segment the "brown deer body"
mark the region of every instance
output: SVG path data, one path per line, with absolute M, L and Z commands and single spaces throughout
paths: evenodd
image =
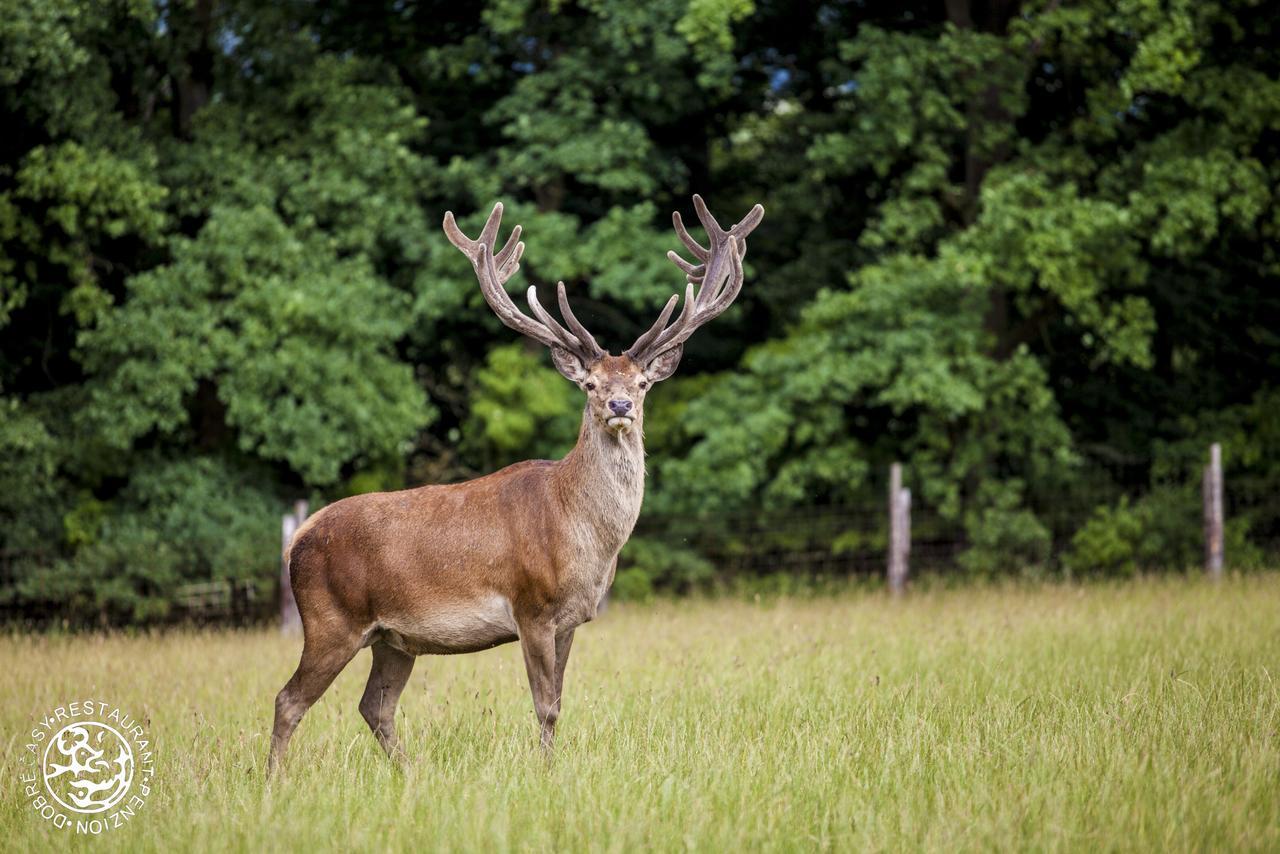
M 298 669 L 277 697 L 269 767 L 279 764 L 299 720 L 361 648 L 371 645 L 374 662 L 359 709 L 383 748 L 395 758 L 399 753 L 393 713 L 417 655 L 473 652 L 520 640 L 544 747 L 550 747 L 559 713 L 564 671 L 576 627 L 594 618 L 614 575 L 618 553 L 629 537 L 640 510 L 644 487 L 643 402 L 648 387 L 675 372 L 684 339 L 731 303 L 742 283 L 743 239 L 764 215 L 760 205 L 730 231 L 721 230 L 697 196 L 694 202 L 712 243 L 708 250 L 691 240 L 676 214 L 677 234 L 703 264 L 693 265 L 670 253 L 689 278 L 684 311 L 667 327 L 677 297 L 670 299 L 654 326 L 621 356 L 608 356 L 570 312 L 562 282 L 557 292 L 568 330 L 545 313 L 530 287 L 529 299 L 536 321 L 517 311 L 502 285 L 516 271 L 523 248 L 517 227 L 501 252 L 493 252 L 502 210 L 497 204 L 478 240 L 468 240 L 446 214 L 445 229 L 450 238 L 473 262 L 486 300 L 505 324 L 550 346 L 557 369 L 586 392 L 587 401 L 577 445 L 562 461 L 525 461 L 469 482 L 355 496 L 324 507 L 297 531 L 287 557 L 304 630 L 304 647 Z

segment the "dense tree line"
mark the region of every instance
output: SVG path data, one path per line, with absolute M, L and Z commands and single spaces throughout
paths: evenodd
M 1178 564 L 1194 556 L 1195 474 L 1209 439 L 1225 441 L 1228 474 L 1272 495 L 1280 485 L 1280 258 L 1280 58 L 1275 8 L 1255 2 L 774 2 L 767 0 L 324 2 L 0 0 L 0 598 L 129 620 L 163 613 L 174 584 L 209 577 L 271 582 L 284 501 L 466 478 L 530 455 L 559 455 L 574 439 L 580 402 L 538 347 L 513 339 L 484 306 L 469 267 L 439 231 L 446 208 L 473 232 L 495 198 L 527 229 L 524 283 L 568 282 L 580 315 L 615 352 L 636 337 L 681 279 L 663 256 L 674 244 L 668 216 L 700 191 L 728 218 L 762 200 L 769 214 L 752 241 L 747 285 L 735 308 L 690 344 L 679 376 L 654 393 L 649 409 L 650 512 L 715 514 L 877 499 L 886 463 L 903 458 L 919 499 L 963 527 L 971 570 L 1008 571 L 1049 561 L 1048 507 L 1083 484 L 1144 485 L 1145 497 L 1100 505 L 1060 565 L 1082 571 Z M 641 539 L 631 555 L 640 581 L 679 584 L 698 574 L 698 561 Z M 1233 520 L 1234 555 L 1280 516 L 1272 499 Z

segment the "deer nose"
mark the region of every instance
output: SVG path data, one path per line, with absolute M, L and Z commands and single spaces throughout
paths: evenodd
M 608 402 L 609 409 L 616 415 L 620 416 L 625 415 L 632 409 L 632 403 L 628 400 L 615 399 Z

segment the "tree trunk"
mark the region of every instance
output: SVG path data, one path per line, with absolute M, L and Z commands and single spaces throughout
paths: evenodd
M 962 215 L 965 225 L 971 225 L 978 217 L 982 184 L 991 167 L 1009 158 L 1010 146 L 1005 142 L 985 150 L 980 142 L 985 128 L 995 124 L 1006 125 L 1016 120 L 1001 103 L 1004 82 L 999 80 L 994 69 L 978 69 L 978 73 L 993 80 L 966 107 L 967 128 L 964 161 L 965 188 Z M 960 30 L 999 34 L 1004 33 L 1010 20 L 1019 12 L 1019 0 L 992 0 L 979 4 L 972 0 L 945 0 L 948 21 Z M 991 283 L 983 325 L 991 339 L 991 355 L 998 359 L 1006 359 L 1010 352 L 1008 295 L 1000 283 Z
M 190 32 L 186 32 L 185 21 L 180 24 L 170 19 L 174 41 L 180 45 L 179 64 L 173 79 L 175 104 L 173 112 L 174 132 L 178 138 L 191 139 L 193 117 L 210 99 L 213 83 L 214 54 L 211 43 L 213 24 L 214 0 L 196 0 L 190 20 Z

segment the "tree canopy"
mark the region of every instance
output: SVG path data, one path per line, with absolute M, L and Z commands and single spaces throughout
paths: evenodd
M 439 231 L 445 209 L 473 230 L 498 198 L 527 230 L 523 285 L 567 281 L 580 317 L 616 352 L 646 327 L 682 279 L 663 257 L 674 244 L 668 217 L 698 191 L 729 218 L 762 201 L 769 214 L 751 241 L 747 284 L 736 306 L 691 340 L 679 374 L 649 401 L 650 513 L 726 513 L 859 501 L 879 495 L 886 464 L 903 459 L 921 500 L 964 527 L 967 567 L 995 571 L 1046 561 L 1054 501 L 1086 481 L 1160 488 L 1141 506 L 1108 502 L 1079 537 L 1074 566 L 1085 567 L 1117 531 L 1175 529 L 1195 504 L 1189 486 L 1209 439 L 1225 441 L 1229 474 L 1272 496 L 1280 485 L 1280 258 L 1280 18 L 1257 2 L 771 2 L 767 0 L 328 2 L 0 0 L 0 493 L 0 598 L 130 619 L 162 612 L 173 585 L 187 578 L 271 579 L 279 509 L 294 495 L 322 497 L 470 477 L 527 456 L 563 454 L 575 437 L 579 400 L 538 347 L 516 340 L 485 308 L 469 267 Z M 1237 538 L 1278 525 L 1274 499 L 1241 517 Z M 688 560 L 638 543 L 646 567 Z M 1150 562 L 1177 561 L 1187 546 L 1150 547 Z M 1114 564 L 1143 559 L 1131 546 Z

